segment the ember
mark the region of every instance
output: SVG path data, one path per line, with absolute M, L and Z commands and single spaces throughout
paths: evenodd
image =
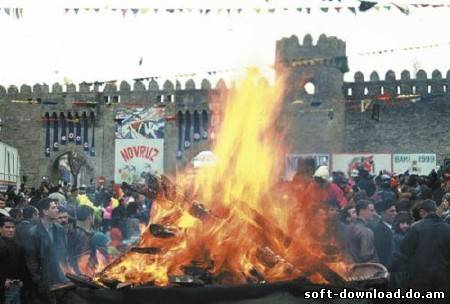
M 152 223 L 144 232 L 138 245 L 113 262 L 95 277 L 95 281 L 117 288 L 121 284 L 127 283 L 139 286 L 153 284 L 158 286 L 177 285 L 199 286 L 207 284 L 218 284 L 269 283 L 297 279 L 309 282 L 342 285 L 348 281 L 343 276 L 347 268 L 335 239 L 327 237 L 327 229 L 324 218 L 316 215 L 313 211 L 319 203 L 310 194 L 292 190 L 288 197 L 285 188 L 279 186 L 278 181 L 283 165 L 284 148 L 282 142 L 282 133 L 275 127 L 281 104 L 282 80 L 271 87 L 258 83 L 259 72 L 250 71 L 238 88 L 220 96 L 227 96 L 217 102 L 223 105 L 221 125 L 218 130 L 213 151 L 218 160 L 216 164 L 197 170 L 195 175 L 177 176 L 177 188 L 165 178 L 149 180 L 148 188 L 140 188 L 139 192 L 154 198 L 154 206 L 152 212 Z

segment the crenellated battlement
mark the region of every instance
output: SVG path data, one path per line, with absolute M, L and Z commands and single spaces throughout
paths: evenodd
M 420 70 L 411 78 L 411 72 L 406 70 L 402 71 L 399 79 L 396 75 L 394 71 L 390 70 L 384 75 L 384 79 L 380 79 L 379 72 L 373 71 L 367 79 L 362 72 L 356 72 L 354 75 L 354 82 L 345 82 L 343 88 L 343 92 L 346 99 L 351 100 L 359 100 L 367 98 L 374 98 L 383 94 L 398 95 L 413 95 L 415 94 L 423 96 L 443 94 L 448 94 L 448 89 L 450 86 L 450 70 L 448 70 L 444 79 L 440 70 L 434 70 L 429 78 L 425 70 Z
M 321 34 L 314 45 L 312 35 L 308 34 L 303 37 L 303 43 L 300 44 L 298 37 L 294 35 L 288 38 L 283 38 L 276 42 L 276 56 L 275 61 L 276 65 L 301 59 L 328 59 L 338 57 L 346 57 L 346 45 L 344 41 L 332 36 L 328 37 L 324 34 Z

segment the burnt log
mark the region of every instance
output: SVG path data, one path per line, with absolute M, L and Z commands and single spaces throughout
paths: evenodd
M 149 227 L 150 231 L 152 235 L 158 238 L 168 238 L 173 237 L 175 236 L 175 232 L 167 228 L 162 225 L 158 224 L 151 224 Z
M 105 288 L 104 286 L 94 281 L 89 277 L 84 275 L 76 275 L 68 273 L 67 272 L 66 276 L 68 279 L 76 285 L 82 287 L 86 287 L 92 289 L 101 289 Z
M 161 253 L 161 249 L 156 247 L 132 247 L 130 250 L 131 252 L 143 254 L 156 254 Z
M 173 275 L 169 275 L 169 282 L 174 285 L 183 286 L 204 286 L 205 282 L 193 276 L 189 275 L 179 275 L 181 276 Z

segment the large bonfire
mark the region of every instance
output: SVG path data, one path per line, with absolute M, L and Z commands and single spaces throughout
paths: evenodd
M 299 188 L 294 190 L 279 184 L 285 153 L 281 132 L 275 127 L 282 105 L 282 80 L 271 86 L 259 82 L 260 73 L 252 69 L 236 87 L 226 93 L 221 101 L 221 123 L 217 130 L 213 151 L 217 158 L 215 165 L 204 167 L 193 174 L 177 176 L 177 187 L 171 191 L 160 191 L 153 204 L 151 223 L 142 234 L 139 244 L 96 275 L 95 280 L 102 282 L 108 281 L 127 282 L 137 285 L 152 284 L 164 287 L 191 274 L 204 283 L 221 284 L 240 284 L 252 282 L 271 282 L 289 280 L 301 277 L 315 283 L 331 283 L 330 275 L 344 266 L 334 238 L 327 234 L 326 216 L 309 194 Z

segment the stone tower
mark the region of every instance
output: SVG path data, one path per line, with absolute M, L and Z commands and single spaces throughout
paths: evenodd
M 286 129 L 286 141 L 291 153 L 323 153 L 342 152 L 344 145 L 345 108 L 344 103 L 344 98 L 342 90 L 344 73 L 348 71 L 345 42 L 335 37 L 328 37 L 322 33 L 315 46 L 312 42 L 312 38 L 308 33 L 303 40 L 303 44 L 300 44 L 298 38 L 294 36 L 277 41 L 276 48 L 275 68 L 278 77 L 284 77 L 285 87 L 283 96 L 284 100 L 283 109 L 279 121 L 280 127 Z

